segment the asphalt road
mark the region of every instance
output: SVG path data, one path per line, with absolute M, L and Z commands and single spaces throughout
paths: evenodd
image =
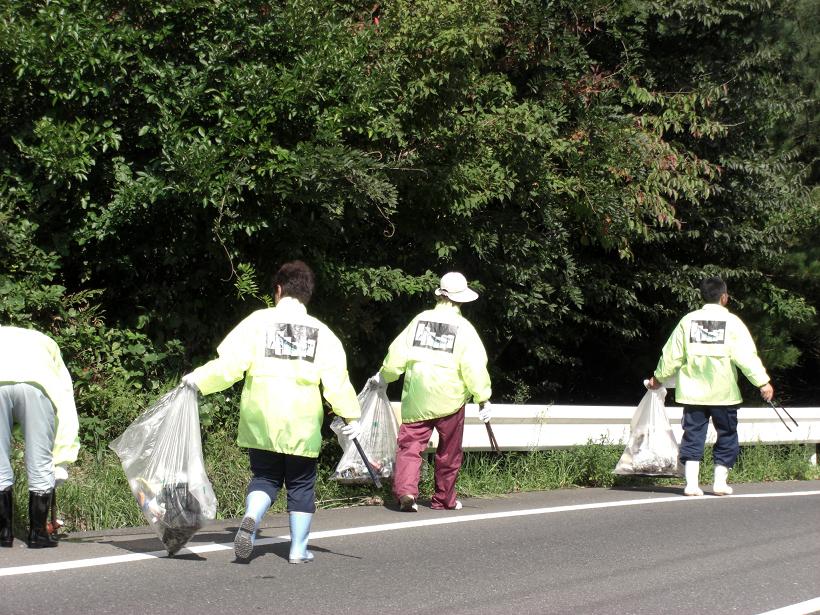
M 581 489 L 519 494 L 507 498 L 466 500 L 463 511 L 433 511 L 424 506 L 414 515 L 379 506 L 318 512 L 309 544 L 317 557 L 313 564 L 291 566 L 287 561 L 287 516 L 282 514 L 268 516 L 253 558 L 247 563 L 234 562 L 232 543 L 237 521 L 214 523 L 195 537 L 188 550 L 173 558 L 163 557 L 160 542 L 143 528 L 125 531 L 74 535 L 55 549 L 30 550 L 17 540 L 13 549 L 0 549 L 0 614 L 189 614 L 250 613 L 328 614 L 353 613 L 487 614 L 608 613 L 631 614 L 718 613 L 758 614 L 798 604 L 789 613 L 820 612 L 820 481 L 736 485 L 734 497 L 685 498 L 677 489 L 631 490 Z

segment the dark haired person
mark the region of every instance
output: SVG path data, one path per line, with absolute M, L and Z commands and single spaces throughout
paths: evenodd
M 286 487 L 291 536 L 290 563 L 304 563 L 313 560 L 313 554 L 307 550 L 307 542 L 315 506 L 314 492 L 323 418 L 322 394 L 338 416 L 352 420 L 342 432 L 351 439 L 359 436 L 360 409 L 356 394 L 348 378 L 345 352 L 339 340 L 326 325 L 308 314 L 306 308 L 314 289 L 314 273 L 304 262 L 294 261 L 283 264 L 273 279 L 275 307 L 256 311 L 239 323 L 217 348 L 218 357 L 182 378 L 186 385 L 195 387 L 204 395 L 226 389 L 241 379 L 245 379 L 241 400 L 237 444 L 248 449 L 252 478 L 247 489 L 246 512 L 233 543 L 237 559 L 248 559 L 252 552 L 258 524 L 282 487 Z
M 713 491 L 717 495 L 730 495 L 733 490 L 727 483 L 728 473 L 736 461 L 740 449 L 737 434 L 737 411 L 742 399 L 737 380 L 738 368 L 759 390 L 762 398 L 767 401 L 772 399 L 774 391 L 751 336 L 743 322 L 726 308 L 729 298 L 725 282 L 720 277 L 708 277 L 701 282 L 700 290 L 705 306 L 682 317 L 663 348 L 661 357 L 649 383 L 650 388 L 660 388 L 662 382 L 676 374 L 676 402 L 684 406 L 682 424 L 684 430 L 679 455 L 681 462 L 685 464 L 685 495 L 692 496 L 704 495 L 697 482 L 710 417 L 717 433 L 717 439 L 713 449 L 713 456 L 715 465 Z
M 460 312 L 460 304 L 476 300 L 478 294 L 468 287 L 467 279 L 459 272 L 450 272 L 443 276 L 435 293 L 437 300 L 436 306 L 417 315 L 391 344 L 380 371 L 369 380 L 377 386 L 384 387 L 404 374 L 401 408 L 402 423 L 398 436 L 393 492 L 403 512 L 416 512 L 422 453 L 427 447 L 434 428 L 438 432 L 439 442 L 435 456 L 435 490 L 431 504 L 432 509 L 461 509 L 461 503 L 456 497 L 456 482 L 463 458 L 462 442 L 463 438 L 465 403 L 471 399 L 480 404 L 479 416 L 485 423 L 491 419 L 491 384 L 488 372 L 486 351 L 474 327 Z
M 48 336 L 35 330 L 0 325 L 0 547 L 13 547 L 13 503 L 12 488 L 14 477 L 10 461 L 13 422 L 17 422 L 22 429 L 25 440 L 25 460 L 29 492 L 29 523 L 28 544 L 29 548 L 56 547 L 58 543 L 47 531 L 48 515 L 55 487 L 68 478 L 67 466 L 76 460 L 79 449 L 78 422 L 71 378 L 62 358 L 58 344 Z

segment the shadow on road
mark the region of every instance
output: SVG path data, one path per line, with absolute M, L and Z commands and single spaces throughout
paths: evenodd
M 109 536 L 105 537 L 76 537 L 68 536 L 62 539 L 67 542 L 80 544 L 85 543 L 105 544 L 120 549 L 134 553 L 147 553 L 166 550 L 164 546 L 157 536 L 152 533 L 147 533 L 139 536 L 130 535 L 118 537 Z M 193 546 L 203 543 L 232 543 L 237 527 L 227 527 L 220 531 L 206 531 L 195 534 L 187 546 Z M 173 556 L 177 559 L 204 559 L 195 554 L 185 553 L 184 554 Z
M 682 486 L 664 486 L 642 485 L 624 485 L 622 486 L 613 486 L 608 489 L 611 491 L 636 492 L 652 493 L 673 494 L 683 495 L 683 490 Z

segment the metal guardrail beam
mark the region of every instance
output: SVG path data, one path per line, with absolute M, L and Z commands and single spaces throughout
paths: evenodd
M 631 419 L 637 407 L 614 406 L 525 405 L 493 403 L 493 429 L 500 448 L 507 451 L 523 451 L 565 448 L 587 444 L 589 441 L 625 445 L 629 436 Z M 770 407 L 742 407 L 738 413 L 738 433 L 741 444 L 768 444 L 815 443 L 820 449 L 820 408 L 789 408 L 789 413 L 800 423 L 790 433 Z M 467 404 L 463 448 L 469 451 L 491 450 L 484 424 L 478 418 L 477 404 Z M 683 431 L 680 425 L 682 407 L 668 406 L 666 411 L 675 436 L 679 442 Z M 714 443 L 716 435 L 710 424 L 707 443 Z M 434 450 L 437 443 L 437 435 L 434 431 L 428 450 Z M 393 402 L 394 411 L 400 412 L 400 402 Z

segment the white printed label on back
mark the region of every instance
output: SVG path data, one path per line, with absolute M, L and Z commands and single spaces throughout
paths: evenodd
M 712 344 L 724 344 L 726 332 L 726 321 L 700 320 L 694 320 L 690 323 L 689 338 L 689 343 Z
M 420 347 L 443 352 L 453 353 L 458 327 L 452 324 L 428 321 L 419 321 L 417 325 L 413 341 L 413 346 Z
M 291 360 L 304 360 L 310 362 L 314 362 L 318 339 L 319 329 L 310 326 L 282 323 L 277 323 L 266 333 L 265 356 L 270 357 Z

